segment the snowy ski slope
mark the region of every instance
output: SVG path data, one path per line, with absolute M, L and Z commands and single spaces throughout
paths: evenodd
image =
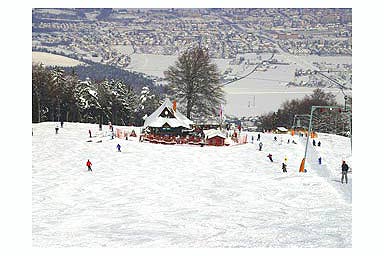
M 55 122 L 33 124 L 32 152 L 32 245 L 40 247 L 239 247 L 352 247 L 352 226 L 351 181 L 348 185 L 339 183 L 341 158 L 345 158 L 349 164 L 351 158 L 348 138 L 320 134 L 321 148 L 309 147 L 312 160 L 308 160 L 307 173 L 299 173 L 298 169 L 304 153 L 304 143 L 297 138 L 298 144 L 286 143 L 290 135 L 278 135 L 278 142 L 273 142 L 273 134 L 262 134 L 263 150 L 259 152 L 257 145 L 250 143 L 244 145 L 225 147 L 171 146 L 143 143 L 133 140 L 111 139 L 107 137 L 93 138 L 89 143 L 88 128 L 97 135 L 98 129 L 96 124 L 66 123 L 56 136 L 54 129 Z M 281 166 L 284 157 L 288 157 L 288 173 L 282 173 Z M 88 158 L 93 164 L 93 173 L 87 172 L 85 164 Z M 324 165 L 320 166 L 316 162 L 317 154 L 322 155 Z M 275 162 L 271 163 L 265 155 L 272 153 Z M 122 152 L 117 152 L 116 143 L 120 143 Z M 102 143 L 96 143 L 101 138 Z

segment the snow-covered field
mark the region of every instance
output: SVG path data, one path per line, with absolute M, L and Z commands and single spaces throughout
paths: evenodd
M 351 64 L 352 58 L 343 56 L 332 57 L 306 56 L 295 56 L 285 53 L 275 54 L 277 60 L 289 63 L 291 65 L 276 65 L 276 69 L 269 69 L 266 71 L 257 71 L 245 78 L 229 84 L 224 87 L 226 98 L 225 112 L 227 115 L 244 116 L 253 116 L 267 113 L 271 111 L 276 111 L 284 101 L 301 98 L 312 93 L 315 88 L 301 87 L 290 87 L 284 86 L 289 82 L 294 80 L 294 73 L 296 69 L 316 68 L 311 62 L 341 64 Z M 177 59 L 177 56 L 149 54 L 139 54 L 133 53 L 133 49 L 131 45 L 117 45 L 112 47 L 118 51 L 130 55 L 132 61 L 128 70 L 140 72 L 145 74 L 160 77 L 164 77 L 164 72 L 169 66 L 173 65 Z M 37 63 L 41 62 L 46 65 L 51 66 L 57 65 L 64 66 L 75 66 L 83 63 L 76 60 L 62 56 L 43 52 L 32 52 L 32 56 L 33 62 Z M 230 68 L 234 76 L 240 77 L 249 73 L 254 69 L 254 65 L 231 65 L 230 59 L 212 59 L 218 66 L 221 73 Z M 336 88 L 324 88 L 323 90 L 327 92 L 331 92 L 336 95 L 336 99 L 340 104 L 344 104 L 344 96 L 340 90 Z M 260 55 L 252 54 L 243 54 L 248 58 L 255 61 L 255 63 L 260 61 L 256 56 L 262 59 L 269 59 L 272 54 L 264 54 Z M 94 61 L 99 61 L 100 57 L 93 57 Z M 350 90 L 346 92 L 350 95 Z M 77 51 L 82 52 L 79 48 Z
M 325 57 L 315 56 L 294 56 L 290 54 L 282 53 L 274 55 L 280 61 L 290 63 L 290 65 L 277 65 L 275 69 L 269 69 L 266 71 L 257 71 L 246 78 L 232 83 L 224 87 L 227 103 L 225 107 L 225 113 L 229 115 L 244 116 L 251 116 L 263 114 L 272 111 L 276 111 L 284 101 L 300 98 L 311 94 L 315 88 L 301 87 L 290 87 L 284 86 L 289 82 L 294 80 L 294 73 L 296 69 L 317 69 L 311 62 L 341 64 L 351 64 L 353 58 L 345 56 L 329 56 Z M 159 77 L 164 77 L 164 72 L 169 66 L 173 65 L 177 59 L 177 56 L 146 54 L 131 54 L 132 64 L 128 67 L 132 70 Z M 249 73 L 254 67 L 254 65 L 230 65 L 230 59 L 212 59 L 212 61 L 218 65 L 220 72 L 223 72 L 229 68 L 231 68 L 236 76 L 240 77 Z M 344 104 L 344 96 L 340 90 L 336 88 L 324 88 L 324 92 L 331 92 L 336 95 L 336 99 L 340 104 Z M 262 54 L 260 59 L 269 59 L 272 54 Z M 250 59 L 250 54 L 244 56 Z M 255 97 L 255 106 L 253 106 L 253 100 Z M 351 92 L 347 91 L 348 95 Z M 254 59 L 257 59 L 252 55 Z
M 43 52 L 32 52 L 32 62 L 35 63 L 43 63 L 44 65 L 51 66 L 58 66 L 69 67 L 79 65 L 84 63 L 74 59 L 59 55 Z
M 262 134 L 263 150 L 259 152 L 257 146 L 251 143 L 243 145 L 226 147 L 171 146 L 143 143 L 133 140 L 110 139 L 106 137 L 95 137 L 88 143 L 88 129 L 97 134 L 97 124 L 66 123 L 56 136 L 54 129 L 55 123 L 47 122 L 33 125 L 32 154 L 32 245 L 39 247 L 66 247 L 70 246 L 95 247 L 352 247 L 352 227 L 351 182 L 347 185 L 339 183 L 341 159 L 351 160 L 348 138 L 320 134 L 321 148 L 311 146 L 307 163 L 308 173 L 299 173 L 298 169 L 304 153 L 304 140 L 294 137 L 298 144 L 286 143 L 290 135 L 278 135 L 278 142 L 273 142 L 273 134 Z M 284 157 L 288 157 L 288 173 L 282 173 L 281 166 Z M 88 158 L 93 164 L 93 172 L 87 172 L 85 164 Z M 324 164 L 320 166 L 315 162 L 318 153 L 322 155 Z M 271 163 L 265 155 L 272 153 L 275 162 Z M 117 142 L 122 146 L 122 153 L 116 150 Z

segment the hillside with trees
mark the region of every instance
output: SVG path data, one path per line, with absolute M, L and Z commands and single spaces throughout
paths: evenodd
M 88 78 L 95 81 L 110 80 L 114 79 L 130 85 L 133 90 L 140 92 L 143 86 L 149 87 L 152 90 L 162 91 L 162 87 L 155 87 L 153 80 L 146 77 L 144 75 L 137 72 L 132 72 L 116 67 L 108 65 L 92 62 L 88 62 L 87 65 L 80 65 L 72 67 L 62 67 L 67 72 L 72 72 L 76 73 L 81 80 L 85 80 Z
M 132 86 L 121 81 L 112 79 L 93 80 L 88 78 L 81 80 L 74 69 L 67 73 L 63 68 L 56 67 L 52 69 L 39 65 L 33 64 L 32 67 L 32 122 L 55 121 L 63 121 L 101 123 L 106 124 L 110 121 L 115 124 L 120 125 L 142 125 L 144 116 L 150 114 L 159 106 L 160 96 L 149 88 L 144 86 L 141 91 L 134 90 Z
M 352 105 L 352 98 L 347 99 L 348 104 L 344 106 L 337 104 L 335 95 L 331 93 L 326 93 L 320 89 L 315 89 L 311 95 L 307 95 L 301 100 L 297 99 L 285 101 L 277 111 L 268 113 L 260 116 L 260 122 L 262 130 L 270 130 L 280 126 L 289 128 L 293 125 L 296 127 L 297 123 L 293 124 L 295 115 L 309 115 L 311 111 L 311 106 L 334 106 L 337 108 L 331 109 L 319 109 L 314 112 L 313 117 L 313 130 L 317 132 L 324 132 L 342 135 L 346 135 L 350 129 L 350 112 Z M 308 128 L 309 120 L 309 116 L 300 118 L 300 126 L 304 128 Z

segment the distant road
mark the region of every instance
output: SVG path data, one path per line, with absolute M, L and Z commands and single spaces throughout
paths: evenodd
M 227 82 L 223 84 L 222 85 L 224 86 L 234 82 L 236 82 L 243 79 L 248 77 L 250 75 L 255 72 L 258 67 L 263 64 L 263 62 L 272 60 L 273 56 L 274 58 L 274 52 L 271 57 L 265 60 L 263 60 L 255 66 L 255 67 L 252 71 L 245 75 L 240 77 L 240 78 Z

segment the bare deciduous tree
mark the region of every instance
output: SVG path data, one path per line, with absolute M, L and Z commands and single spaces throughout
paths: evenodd
M 218 112 L 220 104 L 225 103 L 224 92 L 222 89 L 222 85 L 219 84 L 219 74 L 217 65 L 211 62 L 207 51 L 200 47 L 195 47 L 184 52 L 177 60 L 174 66 L 170 66 L 167 71 L 164 72 L 165 77 L 169 84 L 169 93 L 178 100 L 180 104 L 184 104 L 186 109 L 186 115 L 189 119 L 195 114 L 206 116 L 212 115 Z

